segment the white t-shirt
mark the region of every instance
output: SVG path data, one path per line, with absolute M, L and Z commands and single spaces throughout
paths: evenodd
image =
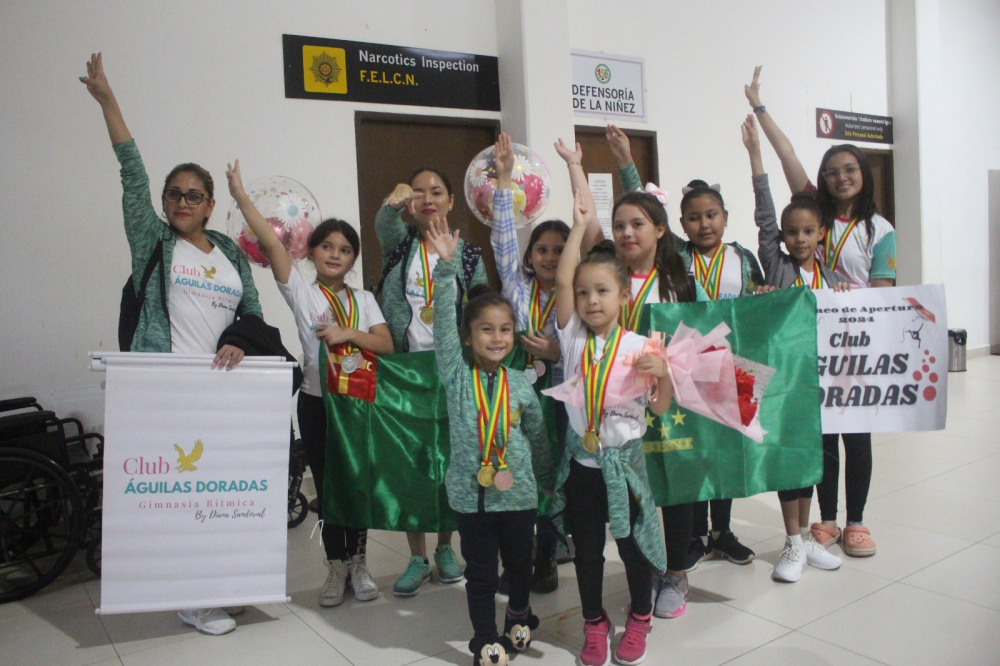
M 420 259 L 419 248 L 415 242 L 411 258 L 406 284 L 405 294 L 411 309 L 411 320 L 407 330 L 407 339 L 410 352 L 434 350 L 433 323 L 427 324 L 421 321 L 419 314 L 422 308 L 426 306 L 424 286 L 424 268 Z M 439 259 L 439 254 L 428 254 L 428 270 L 431 276 Z M 435 298 L 433 306 L 439 305 Z
M 304 378 L 300 390 L 309 395 L 322 396 L 322 387 L 319 369 L 320 347 L 323 343 L 314 335 L 317 324 L 339 325 L 328 300 L 317 283 L 307 281 L 295 267 L 290 272 L 287 284 L 278 283 L 279 291 L 293 312 L 301 345 L 303 349 Z M 369 332 L 372 327 L 386 322 L 372 292 L 362 290 L 353 290 L 359 308 L 358 331 Z M 349 300 L 346 288 L 336 293 L 346 312 L 349 312 Z
M 835 269 L 831 265 L 831 270 L 849 280 L 853 288 L 869 287 L 872 279 L 883 278 L 894 278 L 896 253 L 895 231 L 891 224 L 881 215 L 875 214 L 872 218 L 873 236 L 870 240 L 864 220 L 859 220 L 844 244 Z M 834 220 L 834 225 L 829 234 L 830 250 L 831 254 L 850 224 L 851 220 L 839 217 Z M 817 254 L 821 260 L 829 264 L 824 254 L 824 243 L 817 245 Z
M 743 288 L 743 278 L 741 258 L 734 247 L 722 243 L 720 251 L 724 251 L 722 271 L 718 300 L 730 299 L 739 297 Z M 708 256 L 701 255 L 707 268 L 712 264 Z M 694 271 L 694 256 L 692 256 L 692 274 Z M 692 249 L 693 254 L 700 254 L 697 249 Z M 705 291 L 709 292 L 706 286 Z
M 600 430 L 600 444 L 605 448 L 620 448 L 630 441 L 641 437 L 646 429 L 645 415 L 647 399 L 644 395 L 620 405 L 607 406 L 603 409 Z M 589 330 L 575 312 L 565 327 L 557 330 L 561 346 L 566 377 L 574 377 L 581 375 L 582 357 Z M 645 338 L 629 331 L 625 331 L 619 346 L 616 364 L 630 353 L 640 354 L 645 344 Z M 585 409 L 566 404 L 569 424 L 581 438 L 587 429 Z M 595 351 L 599 358 L 603 353 L 605 340 L 597 337 Z M 585 458 L 577 461 L 586 466 L 597 468 L 598 464 L 593 459 Z
M 178 239 L 173 252 L 168 300 L 169 306 L 171 341 L 171 351 L 175 353 L 216 353 L 219 338 L 226 328 L 233 323 L 243 290 L 242 280 L 237 270 L 217 246 L 211 252 L 205 253 L 186 240 Z

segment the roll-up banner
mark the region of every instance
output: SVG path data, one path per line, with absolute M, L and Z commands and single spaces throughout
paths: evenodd
M 94 353 L 93 370 L 107 370 L 106 392 L 101 601 L 100 614 L 237 606 L 286 602 L 287 493 L 293 364 L 274 358 L 249 357 L 232 371 L 212 370 L 212 356 L 183 356 L 174 354 Z

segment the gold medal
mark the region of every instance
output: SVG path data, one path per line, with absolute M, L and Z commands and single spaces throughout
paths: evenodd
M 599 437 L 594 431 L 588 430 L 583 437 L 583 447 L 587 452 L 592 454 L 597 452 L 599 448 Z
M 490 465 L 482 465 L 477 475 L 477 480 L 482 487 L 487 488 L 494 484 L 494 478 L 496 474 L 496 470 Z
M 504 491 L 508 491 L 514 484 L 514 478 L 509 469 L 503 469 L 497 472 L 493 480 L 493 483 L 497 490 Z
M 432 325 L 434 321 L 434 305 L 427 305 L 422 307 L 421 308 L 419 314 L 420 319 L 423 323 L 428 325 Z

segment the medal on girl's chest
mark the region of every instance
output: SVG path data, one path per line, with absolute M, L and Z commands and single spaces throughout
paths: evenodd
M 502 366 L 497 369 L 496 382 L 496 389 L 491 401 L 483 384 L 479 367 L 472 368 L 473 382 L 473 395 L 477 408 L 477 429 L 480 445 L 480 468 L 477 474 L 477 481 L 484 489 L 493 486 L 502 491 L 509 490 L 513 485 L 513 477 L 505 462 L 506 446 L 509 440 L 511 419 L 509 387 L 506 369 Z M 499 463 L 499 471 L 493 467 L 491 460 L 494 449 Z M 502 437 L 503 446 L 497 440 Z
M 487 488 L 493 485 L 496 472 L 495 468 L 491 464 L 482 465 L 477 475 L 477 481 L 482 487 Z
M 317 280 L 317 284 L 330 305 L 333 314 L 339 326 L 344 328 L 359 329 L 360 309 L 352 289 L 348 286 L 344 285 L 348 303 L 347 308 L 344 307 L 339 298 L 333 291 Z M 355 356 L 356 348 L 347 342 L 340 364 L 341 371 L 345 374 L 351 374 L 359 368 L 362 358 L 359 351 Z
M 434 321 L 434 309 L 433 305 L 427 305 L 421 307 L 419 313 L 419 317 L 422 322 L 427 325 L 432 325 Z
M 582 365 L 582 378 L 584 382 L 586 429 L 582 439 L 584 451 L 593 454 L 599 450 L 599 434 L 603 415 L 604 403 L 611 371 L 623 334 L 623 328 L 617 324 L 607 338 L 602 356 L 598 359 L 596 353 L 596 337 L 593 332 L 589 333 L 583 352 Z
M 342 372 L 349 374 L 354 373 L 358 368 L 357 358 L 353 355 L 345 355 L 341 362 L 341 368 Z
M 532 335 L 540 335 L 542 330 L 546 326 L 554 307 L 556 299 L 552 294 L 545 307 L 541 306 L 542 293 L 539 283 L 535 279 L 529 304 L 528 321 L 528 333 Z M 544 376 L 546 371 L 545 363 L 540 359 L 535 359 L 533 355 L 529 353 L 527 359 L 528 365 L 525 370 L 525 374 L 531 384 L 535 384 L 539 378 Z
M 543 377 L 546 372 L 546 364 L 541 359 L 536 359 L 533 363 L 533 368 L 535 372 L 537 377 Z
M 537 381 L 539 377 L 537 371 L 532 367 L 528 367 L 524 372 L 525 376 L 530 384 L 534 385 Z

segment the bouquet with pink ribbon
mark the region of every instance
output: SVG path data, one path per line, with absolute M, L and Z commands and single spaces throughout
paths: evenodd
M 725 337 L 732 331 L 724 322 L 705 335 L 680 323 L 666 348 L 667 361 L 671 369 L 675 400 L 678 405 L 736 430 L 758 443 L 762 443 L 765 433 L 759 422 L 759 404 L 775 371 L 770 367 L 733 354 Z

